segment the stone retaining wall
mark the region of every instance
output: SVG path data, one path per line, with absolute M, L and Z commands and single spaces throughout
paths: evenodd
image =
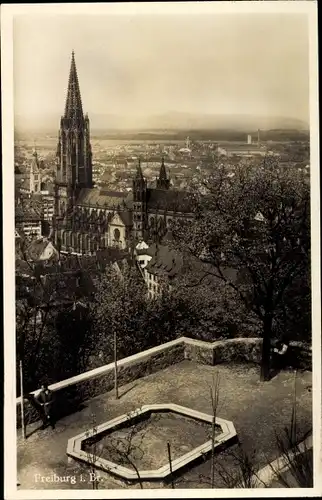
M 239 338 L 213 342 L 207 342 L 185 338 L 183 338 L 185 343 L 185 358 L 199 363 L 213 365 L 223 363 L 228 363 L 232 362 L 239 363 L 250 363 L 259 364 L 261 360 L 262 339 L 258 338 Z M 310 346 L 301 342 L 291 342 L 289 348 L 287 359 L 287 365 L 297 369 L 312 370 L 312 351 Z
M 200 363 L 213 365 L 221 363 L 237 362 L 244 363 L 259 363 L 260 361 L 262 340 L 257 338 L 243 338 L 239 339 L 233 339 L 218 341 L 212 343 L 189 339 L 185 343 L 185 358 Z
M 48 386 L 55 394 L 55 406 L 60 412 L 58 416 L 60 417 L 74 411 L 81 406 L 83 402 L 113 389 L 114 385 L 114 363 L 109 364 Z M 180 362 L 184 360 L 184 351 L 185 345 L 181 338 L 153 348 L 123 359 L 118 362 L 118 381 L 120 386 Z M 25 420 L 27 424 L 39 420 L 39 416 L 35 408 L 26 400 L 25 409 Z M 17 427 L 21 426 L 21 400 L 17 397 Z M 30 394 L 35 395 L 39 390 Z
M 260 363 L 262 340 L 257 338 L 243 338 L 212 342 L 206 342 L 182 337 L 176 340 L 169 342 L 123 359 L 118 362 L 118 380 L 120 386 L 180 362 L 185 359 L 204 364 L 213 365 L 221 363 Z M 55 392 L 56 408 L 62 409 L 58 417 L 75 411 L 87 400 L 111 390 L 114 386 L 114 362 L 51 385 L 50 389 Z M 312 357 L 311 348 L 300 343 L 293 342 L 290 346 L 290 355 L 291 365 L 295 368 L 311 370 Z M 26 402 L 25 407 L 25 420 L 28 424 L 39 419 L 37 412 L 30 403 Z M 17 397 L 17 426 L 21 426 L 21 400 Z M 35 394 L 39 391 L 35 391 L 31 394 Z

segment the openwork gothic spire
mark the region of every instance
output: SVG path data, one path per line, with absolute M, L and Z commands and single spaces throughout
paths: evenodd
M 56 181 L 60 186 L 57 193 L 58 206 L 56 211 L 59 216 L 63 213 L 71 213 L 73 207 L 77 196 L 78 190 L 82 188 L 92 188 L 92 156 L 90 140 L 90 123 L 87 114 L 84 118 L 75 60 L 74 52 L 72 52 L 71 64 L 68 83 L 68 87 L 64 114 L 61 118 L 58 139 L 56 158 Z
M 71 119 L 83 119 L 83 113 L 81 97 L 78 79 L 75 60 L 74 52 L 73 50 L 72 55 L 68 86 L 65 109 L 64 118 Z
M 144 179 L 142 170 L 141 165 L 141 163 L 140 159 L 139 159 L 136 172 L 136 178 L 137 180 L 141 180 L 143 181 Z
M 163 181 L 166 181 L 167 179 L 167 175 L 164 162 L 164 157 L 162 157 L 161 167 L 160 168 L 159 179 Z
M 162 157 L 161 167 L 160 168 L 159 177 L 157 180 L 157 188 L 162 189 L 169 189 L 170 185 L 170 179 L 168 179 L 164 162 L 164 157 Z

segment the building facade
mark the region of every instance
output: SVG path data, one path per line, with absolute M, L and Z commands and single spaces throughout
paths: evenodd
M 60 121 L 56 159 L 55 204 L 53 229 L 55 245 L 62 251 L 80 254 L 93 254 L 106 247 L 129 248 L 142 239 L 152 241 L 166 233 L 174 218 L 192 218 L 188 192 L 170 189 L 170 181 L 163 159 L 160 166 L 160 171 L 155 188 L 149 187 L 145 178 L 139 160 L 133 180 L 131 193 L 107 190 L 93 186 L 92 174 L 92 154 L 90 138 L 90 123 L 88 115 L 84 115 L 74 53 L 72 53 L 71 65 L 64 113 Z
M 23 194 L 19 193 L 16 197 L 15 204 L 15 228 L 22 233 L 28 238 L 38 237 L 42 235 L 43 225 L 43 216 L 41 202 L 40 204 L 39 199 L 31 195 Z

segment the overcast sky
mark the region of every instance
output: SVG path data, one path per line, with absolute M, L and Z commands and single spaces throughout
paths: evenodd
M 130 17 L 124 15 L 50 16 L 17 16 L 14 21 L 14 49 L 15 113 L 25 122 L 42 121 L 46 116 L 61 115 L 63 111 L 72 50 L 74 49 L 84 109 L 89 115 L 110 114 L 137 118 L 176 111 L 193 113 L 277 115 L 309 121 L 308 36 L 307 17 L 301 14 L 187 15 L 138 15 Z

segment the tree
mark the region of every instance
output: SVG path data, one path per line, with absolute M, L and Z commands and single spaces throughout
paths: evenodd
M 146 436 L 148 423 L 148 419 L 142 420 L 138 419 L 138 412 L 131 412 L 127 414 L 127 420 L 121 428 L 100 439 L 96 423 L 96 416 L 92 413 L 92 428 L 86 432 L 86 440 L 84 448 L 86 455 L 88 466 L 91 473 L 93 489 L 98 489 L 101 479 L 97 473 L 97 466 L 101 458 L 105 456 L 108 460 L 120 465 L 131 468 L 135 471 L 140 488 L 143 489 L 143 482 L 140 475 L 139 463 L 144 455 L 144 440 Z M 106 470 L 108 473 L 111 469 Z
M 227 338 L 257 336 L 259 335 L 259 327 L 257 318 L 249 312 L 243 303 L 238 299 L 238 295 L 234 289 L 226 286 L 223 281 L 209 275 L 209 266 L 201 267 L 198 272 L 193 272 L 189 258 L 184 258 L 190 268 L 189 272 L 179 275 L 169 294 L 163 300 L 167 300 L 168 304 L 165 308 L 168 312 L 168 318 L 171 311 L 173 320 L 169 326 L 176 336 L 187 336 L 206 341 L 222 340 Z
M 114 357 L 115 336 L 117 341 L 117 355 L 118 359 L 125 357 L 166 342 L 186 333 L 191 330 L 190 326 L 197 324 L 197 306 L 188 316 L 187 311 L 190 305 L 185 290 L 180 291 L 176 289 L 170 292 L 165 285 L 161 295 L 153 299 L 149 298 L 146 284 L 136 264 L 122 266 L 122 274 L 113 266 L 108 267 L 105 274 L 95 281 L 96 289 L 91 307 L 91 312 L 96 340 L 97 349 L 104 355 L 103 363 L 111 362 Z
M 111 265 L 107 267 L 106 272 L 98 279 L 94 280 L 95 286 L 95 292 L 93 300 L 91 304 L 91 312 L 97 339 L 97 349 L 103 351 L 107 362 L 113 357 L 114 334 L 116 333 L 117 337 L 118 351 L 118 357 L 123 357 L 133 354 L 134 345 L 141 337 L 141 327 L 146 301 L 147 292 L 145 283 L 141 277 L 135 264 L 125 264 L 121 272 L 115 267 Z
M 91 425 L 92 423 L 92 428 L 86 432 L 86 438 L 87 436 L 89 446 L 85 448 L 87 459 L 88 467 L 90 471 L 90 474 L 92 489 L 95 490 L 99 489 L 100 477 L 97 473 L 97 469 L 96 464 L 101 455 L 101 451 L 96 438 L 98 433 L 97 429 L 96 418 L 95 414 L 91 415 L 92 420 Z
M 212 275 L 234 290 L 238 298 L 251 313 L 256 315 L 260 323 L 263 340 L 261 368 L 261 380 L 269 379 L 270 365 L 271 339 L 276 331 L 276 321 L 281 319 L 281 312 L 286 306 L 286 297 L 299 278 L 309 283 L 310 225 L 310 202 L 309 183 L 304 173 L 295 169 L 291 171 L 280 167 L 272 157 L 266 157 L 261 165 L 242 163 L 228 170 L 225 165 L 218 165 L 212 176 L 205 181 L 206 194 L 195 193 L 192 202 L 194 206 L 195 217 L 192 222 L 178 225 L 173 229 L 174 238 L 180 248 L 209 263 L 211 269 L 197 282 L 190 285 L 198 286 L 206 276 Z M 229 270 L 235 270 L 237 274 L 236 278 L 232 278 Z
M 217 412 L 219 401 L 219 389 L 220 385 L 219 380 L 219 376 L 220 375 L 216 374 L 213 380 L 213 384 L 210 388 L 210 395 L 212 410 L 212 425 L 211 438 L 212 442 L 211 459 L 211 487 L 214 488 L 215 486 L 215 440 L 216 420 Z
M 55 382 L 68 374 L 73 375 L 84 369 L 86 358 L 89 354 L 91 338 L 88 334 L 90 327 L 87 311 L 86 298 L 80 303 L 78 289 L 75 283 L 82 268 L 76 268 L 73 273 L 65 274 L 58 263 L 53 266 L 33 262 L 28 258 L 25 241 L 22 241 L 20 249 L 20 259 L 19 266 L 23 266 L 23 275 L 18 271 L 16 278 L 16 339 L 17 361 L 22 360 L 25 392 L 32 390 L 40 384 L 44 379 L 49 382 Z M 60 364 L 53 364 L 52 359 L 60 359 Z

